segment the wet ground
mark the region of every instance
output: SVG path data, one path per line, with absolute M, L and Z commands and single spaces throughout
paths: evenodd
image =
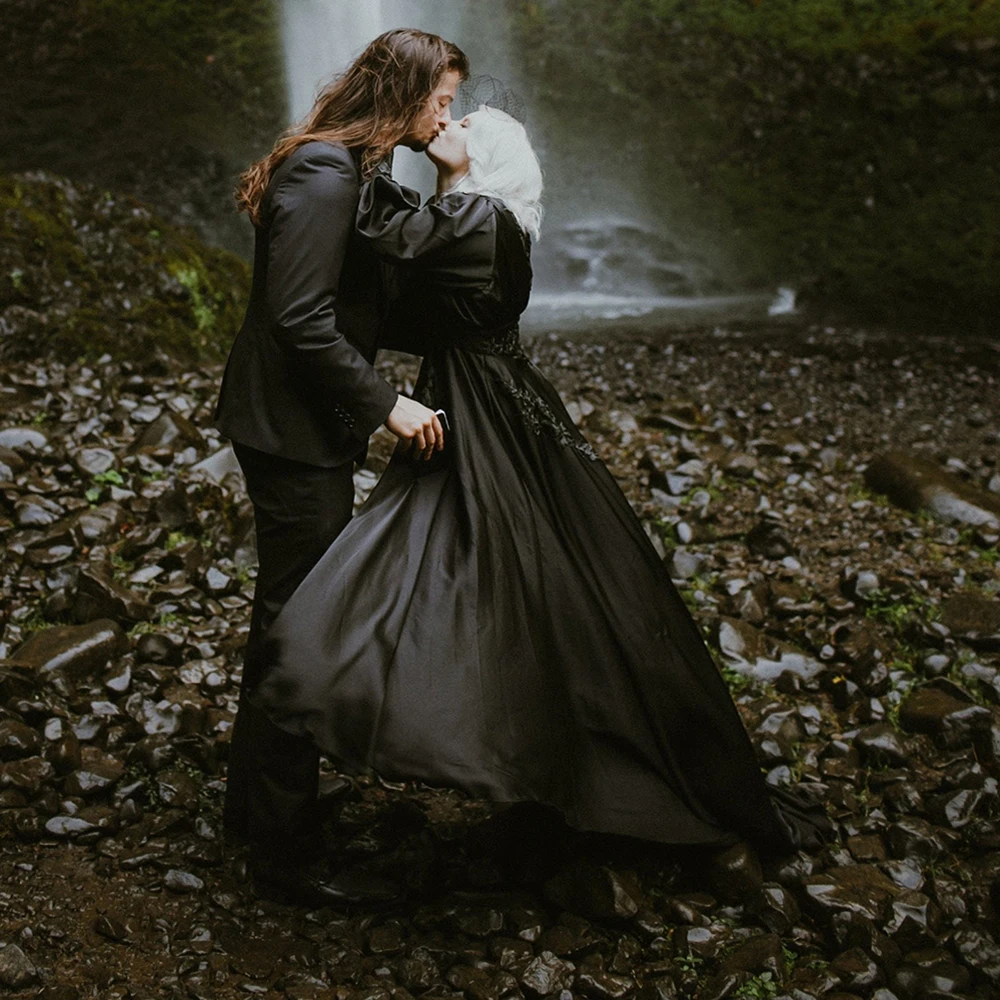
M 398 877 L 408 888 L 407 902 L 384 913 L 309 912 L 253 898 L 241 848 L 223 845 L 219 826 L 226 753 L 253 588 L 252 517 L 238 474 L 209 423 L 220 371 L 179 369 L 160 358 L 138 366 L 7 365 L 0 375 L 0 463 L 3 630 L 0 652 L 0 981 L 9 997 L 337 997 L 343 1000 L 425 997 L 754 998 L 917 1000 L 1000 997 L 1000 797 L 999 351 L 991 343 L 931 341 L 846 330 L 679 331 L 606 343 L 544 335 L 530 349 L 634 505 L 716 653 L 770 780 L 825 802 L 840 838 L 815 857 L 803 854 L 764 865 L 742 846 L 717 856 L 586 836 L 570 837 L 450 791 L 359 780 L 326 826 L 338 859 Z M 384 466 L 392 441 L 380 433 L 356 482 L 360 501 Z M 384 372 L 404 389 L 416 374 L 407 358 L 386 356 Z

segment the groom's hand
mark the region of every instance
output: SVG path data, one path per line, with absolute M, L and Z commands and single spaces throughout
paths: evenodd
M 400 395 L 385 422 L 385 426 L 406 445 L 417 452 L 420 458 L 429 459 L 435 450 L 441 451 L 444 446 L 444 432 L 438 417 L 434 411 L 410 398 Z

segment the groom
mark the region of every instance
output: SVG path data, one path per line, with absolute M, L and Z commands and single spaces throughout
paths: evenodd
M 397 893 L 391 882 L 330 869 L 323 851 L 317 803 L 319 753 L 310 742 L 276 728 L 246 697 L 267 670 L 264 634 L 286 600 L 350 520 L 354 498 L 353 465 L 364 454 L 369 436 L 382 424 L 425 458 L 443 446 L 443 430 L 434 411 L 396 392 L 372 367 L 383 310 L 377 260 L 353 230 L 361 182 L 400 144 L 421 151 L 451 119 L 450 105 L 468 70 L 466 56 L 454 45 L 425 32 L 401 28 L 376 38 L 341 77 L 322 92 L 304 122 L 243 175 L 236 199 L 255 224 L 254 276 L 245 321 L 233 345 L 223 379 L 216 415 L 217 426 L 233 443 L 254 506 L 259 565 L 239 706 L 231 741 L 224 818 L 226 833 L 250 843 L 251 872 L 259 895 L 312 905 L 385 902 Z

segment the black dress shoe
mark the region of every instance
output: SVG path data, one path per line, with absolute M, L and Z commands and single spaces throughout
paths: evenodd
M 295 866 L 274 862 L 254 862 L 251 868 L 255 891 L 260 897 L 279 902 L 296 904 L 317 908 L 323 906 L 357 906 L 373 908 L 386 906 L 398 900 L 401 895 L 400 887 L 390 880 L 364 873 L 348 871 L 332 874 L 326 861 L 322 860 L 303 866 Z

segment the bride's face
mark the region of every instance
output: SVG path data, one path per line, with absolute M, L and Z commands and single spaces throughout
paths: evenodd
M 467 145 L 469 130 L 474 129 L 478 118 L 483 112 L 475 112 L 460 120 L 453 121 L 437 135 L 427 148 L 427 155 L 439 168 L 455 173 L 468 170 L 469 164 Z

